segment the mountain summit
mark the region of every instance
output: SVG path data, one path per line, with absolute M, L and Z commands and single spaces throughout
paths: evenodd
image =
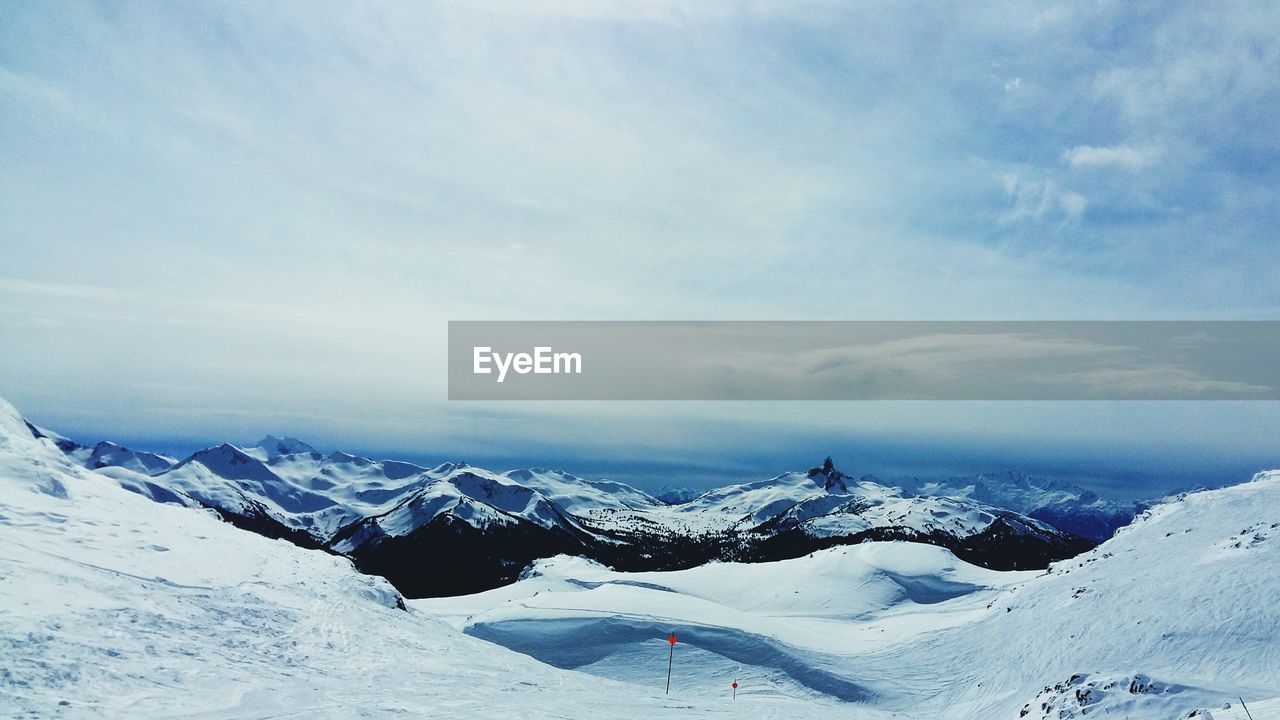
M 250 451 L 255 450 L 261 451 L 263 460 L 270 460 L 280 456 L 316 452 L 314 447 L 296 438 L 290 437 L 279 437 L 271 435 L 267 435 L 251 447 L 245 449 Z
M 809 469 L 807 476 L 818 482 L 822 482 L 824 490 L 831 492 L 845 493 L 849 492 L 846 480 L 853 479 L 835 469 L 832 458 L 827 455 L 822 466 Z

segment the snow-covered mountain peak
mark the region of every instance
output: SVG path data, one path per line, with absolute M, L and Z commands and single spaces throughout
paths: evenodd
M 659 488 L 653 494 L 654 497 L 665 504 L 674 506 L 683 504 L 691 501 L 702 495 L 706 491 L 703 489 L 698 489 L 675 485 L 668 484 Z
M 851 478 L 835 468 L 832 458 L 828 456 L 821 467 L 811 468 L 806 475 L 822 486 L 824 490 L 833 493 L 849 493 L 847 482 Z
M 23 424 L 33 438 L 48 440 L 69 457 L 87 469 L 96 470 L 113 467 L 122 467 L 142 475 L 151 475 L 162 472 L 177 464 L 177 459 L 166 455 L 133 450 L 109 441 L 101 441 L 92 447 L 84 446 L 57 433 L 21 420 Z
M 252 446 L 244 449 L 245 452 L 252 454 L 263 460 L 270 460 L 282 455 L 289 455 L 303 453 L 313 453 L 317 450 L 310 445 L 296 438 L 286 436 L 282 437 L 269 435 L 260 440 Z
M 533 468 L 510 471 L 502 475 L 515 482 L 536 489 L 570 512 L 606 509 L 620 510 L 652 508 L 663 504 L 646 493 L 623 483 L 607 480 L 588 480 L 561 470 L 548 470 Z
M 1060 529 L 1095 542 L 1105 540 L 1119 527 L 1123 526 L 1146 507 L 1145 503 L 1123 502 L 1101 498 L 1094 492 L 1062 480 L 1040 478 L 1009 470 L 972 476 L 939 478 L 898 477 L 891 480 L 874 480 L 901 489 L 905 494 L 923 497 L 964 498 L 1012 511 L 1046 522 Z
M 577 477 L 565 471 L 556 469 L 549 469 L 537 467 L 507 471 L 504 475 L 516 480 L 524 480 L 539 476 L 551 475 L 566 478 L 570 478 Z
M 198 464 L 217 475 L 228 479 L 244 479 L 269 480 L 275 477 L 260 459 L 249 454 L 240 448 L 228 443 L 218 445 L 195 452 L 172 469 L 174 470 L 194 464 Z
M 175 458 L 154 453 L 136 451 L 108 441 L 101 441 L 91 449 L 81 448 L 67 453 L 88 469 L 95 470 L 107 467 L 122 467 L 146 475 L 151 475 L 165 471 L 178 462 Z
M 34 425 L 29 422 L 23 420 L 23 424 L 34 438 L 41 439 L 46 439 L 53 443 L 61 450 L 66 453 L 70 453 L 82 447 L 78 443 L 50 430 Z
M 331 463 L 342 464 L 351 464 L 361 466 L 371 463 L 369 459 L 342 451 L 333 451 L 323 458 Z
M 454 461 L 447 461 L 441 463 L 434 467 L 429 469 L 428 472 L 432 477 L 444 477 L 449 475 L 458 470 L 470 467 L 466 462 Z
M 54 439 L 35 426 L 25 421 L 16 408 L 0 397 L 0 447 L 28 438 L 47 438 L 52 442 Z

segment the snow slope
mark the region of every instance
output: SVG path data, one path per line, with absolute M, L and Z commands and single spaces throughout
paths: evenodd
M 1238 696 L 1265 708 L 1280 695 L 1280 606 L 1270 600 L 1280 593 L 1280 473 L 1271 472 L 1238 486 L 1177 497 L 1152 509 L 1097 549 L 1039 572 L 995 572 L 967 565 L 941 548 L 909 543 L 870 543 L 827 550 L 793 560 L 752 565 L 714 564 L 678 572 L 618 573 L 583 560 L 563 557 L 540 563 L 519 583 L 473 596 L 410 601 L 412 606 L 433 614 L 466 631 L 561 666 L 636 682 L 650 682 L 652 669 L 638 660 L 648 638 L 671 630 L 684 639 L 682 688 L 706 694 L 737 677 L 746 696 L 810 694 L 846 701 L 852 707 L 924 718 L 1069 718 L 1104 715 L 1132 718 L 1235 717 Z
M 1093 551 L 1053 566 L 1048 574 L 1012 591 L 998 602 L 1009 610 L 930 642 L 927 652 L 950 654 L 963 664 L 982 661 L 984 653 L 977 650 L 984 638 L 1001 637 L 1006 660 L 982 672 L 987 697 L 971 697 L 974 707 L 992 710 L 1032 699 L 1031 687 L 1063 681 L 1078 673 L 1143 674 L 1159 683 L 1199 688 L 1223 702 L 1237 696 L 1264 698 L 1280 696 L 1280 605 L 1266 600 L 1280 592 L 1280 472 L 1269 472 L 1238 486 L 1180 496 L 1154 507 Z M 991 688 L 1008 688 L 1008 696 L 998 698 Z
M 660 686 L 638 687 L 562 670 L 462 634 L 418 611 L 397 609 L 398 595 L 383 579 L 357 574 L 346 559 L 238 530 L 202 510 L 156 504 L 76 465 L 49 441 L 31 437 L 12 408 L 0 400 L 0 716 L 19 718 L 249 718 L 454 717 L 465 718 L 638 717 L 677 713 L 690 717 L 724 716 L 731 709 L 725 697 L 662 696 Z M 750 705 L 753 717 L 848 717 L 836 703 L 780 697 Z
M 474 596 L 409 601 L 415 607 L 443 618 L 466 632 L 530 654 L 551 664 L 644 683 L 654 670 L 636 657 L 650 637 L 674 630 L 686 645 L 678 649 L 689 655 L 677 680 L 684 691 L 713 695 L 734 679 L 742 682 L 742 696 L 807 695 L 860 703 L 871 710 L 886 688 L 872 686 L 845 667 L 850 649 L 898 644 L 979 615 L 997 593 L 1031 574 L 990 571 L 960 562 L 945 549 L 914 543 L 869 543 L 817 552 L 812 557 L 762 564 L 716 563 L 676 572 L 618 573 L 586 560 L 562 556 L 537 563 L 521 582 Z

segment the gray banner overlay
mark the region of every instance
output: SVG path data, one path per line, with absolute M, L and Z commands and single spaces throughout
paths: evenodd
M 1280 321 L 1046 321 L 565 322 L 449 322 L 449 400 L 1275 400 L 1280 399 Z

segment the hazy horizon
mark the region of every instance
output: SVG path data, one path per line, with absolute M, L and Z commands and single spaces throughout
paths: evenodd
M 473 441 L 450 447 L 449 439 L 425 437 L 417 444 L 401 445 L 344 437 L 328 431 L 308 432 L 298 425 L 255 433 L 236 432 L 223 436 L 137 434 L 90 426 L 60 426 L 28 416 L 32 423 L 86 444 L 105 439 L 127 447 L 182 457 L 222 442 L 248 447 L 266 435 L 295 437 L 323 452 L 339 450 L 377 459 L 396 459 L 432 466 L 444 462 L 463 462 L 497 471 L 536 467 L 562 470 L 590 479 L 613 479 L 653 492 L 670 486 L 699 489 L 766 479 L 781 473 L 818 466 L 826 455 L 834 458 L 838 469 L 856 476 L 871 474 L 887 480 L 899 477 L 956 477 L 1012 471 L 1043 479 L 1066 481 L 1116 499 L 1149 499 L 1196 487 L 1215 487 L 1247 481 L 1258 471 L 1280 467 L 1280 456 L 1171 441 L 1143 448 L 1079 437 L 1050 442 L 1013 438 L 941 438 L 925 435 L 854 435 L 834 429 L 822 433 L 804 427 L 779 430 L 775 425 L 704 419 L 700 423 L 702 435 L 682 444 L 669 443 L 647 447 L 642 443 L 619 441 L 594 448 L 577 435 L 575 444 L 562 441 L 573 433 L 550 431 L 545 437 L 520 443 L 518 448 Z M 989 405 L 997 403 L 955 403 L 959 405 Z M 653 422 L 666 424 L 670 421 L 661 417 Z M 852 407 L 877 403 L 847 403 Z M 692 425 L 675 432 L 692 431 Z

